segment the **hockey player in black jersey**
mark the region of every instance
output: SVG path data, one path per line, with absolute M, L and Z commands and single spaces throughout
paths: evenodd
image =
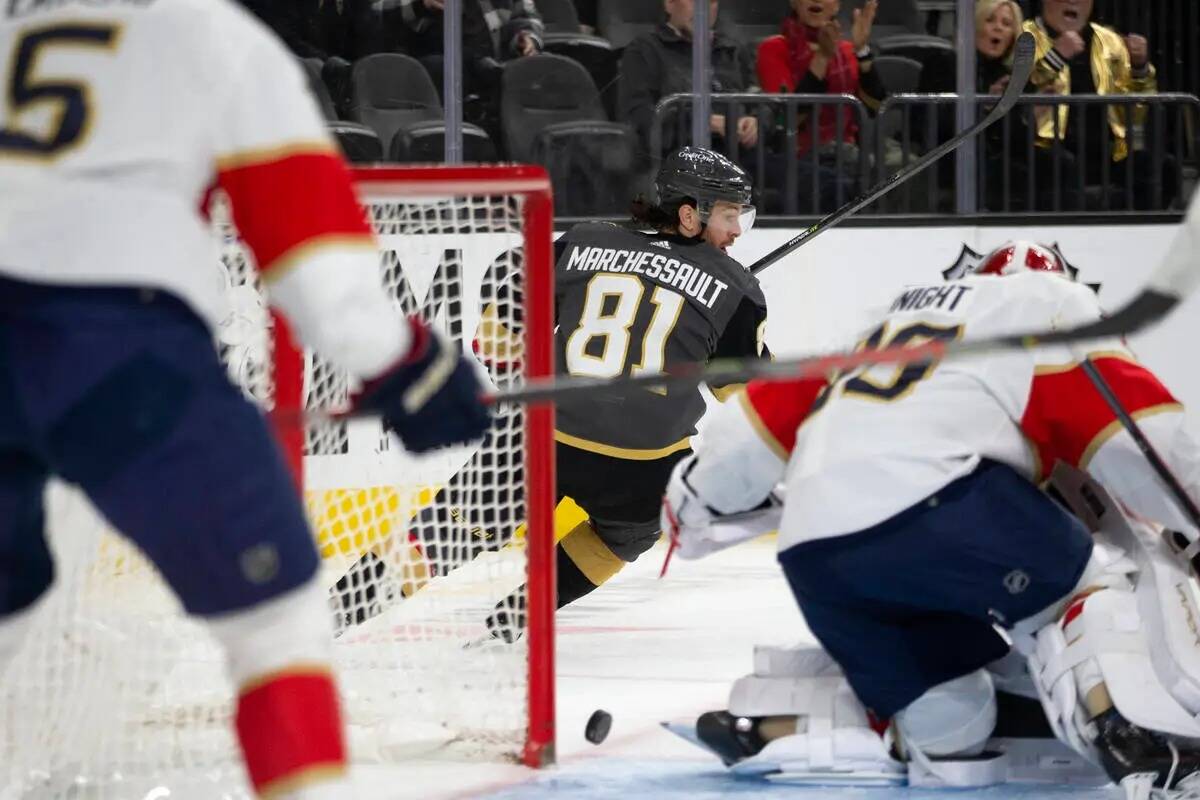
M 633 215 L 649 232 L 606 223 L 579 224 L 556 243 L 556 372 L 602 378 L 662 371 L 665 365 L 724 357 L 766 356 L 762 338 L 766 317 L 766 301 L 756 278 L 726 252 L 753 223 L 752 188 L 745 172 L 722 155 L 700 148 L 685 148 L 669 156 L 657 176 L 657 202 L 635 201 Z M 660 501 L 673 466 L 689 452 L 689 441 L 706 406 L 699 390 L 614 389 L 557 409 L 557 478 L 559 499 L 570 497 L 589 517 L 561 537 L 557 547 L 557 607 L 572 603 L 602 584 L 658 541 Z M 445 573 L 480 553 L 506 544 L 519 524 L 519 503 L 463 503 L 467 492 L 489 491 L 479 471 L 506 471 L 505 485 L 522 485 L 511 474 L 520 464 L 471 464 L 458 474 L 474 476 L 467 487 L 454 478 L 414 520 L 412 541 L 420 546 L 430 577 Z M 384 562 L 368 554 L 336 585 L 343 625 L 362 621 L 387 604 Z M 523 628 L 524 587 L 499 604 L 487 623 L 496 636 Z M 491 435 L 520 436 L 520 424 L 495 426 Z M 419 587 L 420 581 L 391 587 L 390 594 L 407 594 Z M 713 393 L 722 400 L 736 387 L 712 385 Z M 511 280 L 495 301 L 512 302 Z M 486 446 L 479 455 L 496 459 Z

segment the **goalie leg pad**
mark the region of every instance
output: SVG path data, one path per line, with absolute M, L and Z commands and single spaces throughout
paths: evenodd
M 1200 608 L 1196 601 L 1194 580 L 1171 543 L 1171 532 L 1160 533 L 1157 528 L 1128 516 L 1112 498 L 1104 487 L 1085 473 L 1070 469 L 1060 463 L 1053 474 L 1054 487 L 1068 504 L 1097 531 L 1097 538 L 1122 551 L 1135 577 L 1135 592 L 1143 630 L 1150 644 L 1149 654 L 1160 681 L 1189 714 L 1200 715 Z
M 347 757 L 338 696 L 332 672 L 332 633 L 324 592 L 315 579 L 300 588 L 251 609 L 207 619 L 208 626 L 226 651 L 230 675 L 238 691 L 236 729 L 252 784 L 260 796 L 340 798 L 347 789 L 345 776 Z
M 1139 568 L 1136 590 L 1138 608 L 1143 620 L 1145 633 L 1151 643 L 1150 654 L 1157 675 L 1170 694 L 1193 716 L 1200 715 L 1200 607 L 1197 603 L 1194 580 L 1164 539 L 1144 528 L 1138 536 L 1140 547 L 1130 552 Z
M 778 737 L 764 745 L 756 754 L 733 765 L 732 769 L 740 774 L 787 773 L 793 782 L 805 774 L 816 780 L 835 775 L 842 781 L 869 783 L 903 774 L 903 766 L 889 755 L 886 742 L 872 727 L 866 711 L 830 656 L 819 648 L 803 647 L 789 650 L 774 648 L 755 648 L 756 673 L 737 680 L 731 690 L 728 713 L 736 720 L 769 717 L 796 717 L 796 734 Z
M 803 774 L 817 776 L 840 775 L 839 780 L 850 781 L 856 776 L 868 781 L 878 780 L 880 776 L 903 774 L 903 766 L 890 756 L 886 740 L 871 727 L 868 715 L 843 677 L 795 677 L 791 678 L 748 676 L 736 681 L 731 694 L 729 713 L 738 718 L 773 716 L 796 716 L 796 733 L 771 740 L 755 755 L 733 765 L 732 770 L 740 774 L 788 773 L 793 781 Z
M 933 687 L 895 715 L 895 721 L 902 729 L 906 745 L 916 747 L 929 756 L 976 755 L 982 751 L 996 724 L 997 710 L 994 686 L 990 674 L 985 670 L 979 670 Z
M 1130 722 L 1149 730 L 1200 739 L 1200 723 L 1173 697 L 1157 675 L 1151 655 L 1151 648 L 1136 594 L 1124 591 L 1104 589 L 1077 600 L 1068 610 L 1063 623 L 1046 626 L 1037 635 L 1037 648 L 1031 659 L 1031 670 L 1043 694 L 1052 726 L 1075 748 L 1094 754 L 1090 744 L 1095 732 L 1087 725 L 1088 713 L 1080 704 L 1088 694 L 1103 683 L 1114 706 Z
M 995 691 L 991 676 L 986 670 L 981 669 L 935 686 L 895 715 L 893 722 L 899 733 L 900 741 L 909 761 L 909 784 L 915 786 L 979 787 L 1005 782 L 1008 776 L 1008 759 L 1003 753 L 985 753 L 984 748 L 996 725 L 997 711 Z

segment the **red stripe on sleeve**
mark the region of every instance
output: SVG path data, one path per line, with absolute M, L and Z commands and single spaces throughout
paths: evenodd
M 326 238 L 361 238 L 365 244 L 370 242 L 372 233 L 354 190 L 352 179 L 343 160 L 333 152 L 294 153 L 274 160 L 235 165 L 220 171 L 217 180 L 231 200 L 235 222 L 242 237 L 253 253 L 261 271 L 266 272 L 279 265 L 286 256 L 307 244 Z
M 1026 411 L 1021 423 L 1022 429 L 1036 448 L 1044 475 L 1048 475 L 1055 462 L 1060 459 L 1077 467 L 1094 443 L 1117 418 L 1078 364 L 1066 369 L 1035 374 Z M 1119 357 L 1101 356 L 1091 359 L 1128 412 L 1132 414 L 1159 406 L 1177 404 L 1176 400 L 1151 372 L 1139 364 Z
M 810 411 L 817 398 L 827 382 L 823 379 L 802 379 L 791 381 L 752 381 L 747 385 L 746 392 L 749 407 L 757 416 L 757 421 L 752 420 L 759 432 L 773 441 L 768 441 L 784 458 L 794 449 L 797 430 Z
M 283 673 L 244 692 L 239 698 L 236 719 L 236 728 L 252 783 L 259 795 L 274 784 L 302 780 L 307 774 L 335 772 L 345 768 L 346 756 L 339 702 L 333 680 L 329 672 L 296 672 Z

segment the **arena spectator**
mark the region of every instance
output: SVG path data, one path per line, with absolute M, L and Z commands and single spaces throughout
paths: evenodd
M 667 95 L 692 92 L 692 27 L 694 15 L 694 0 L 664 0 L 665 20 L 656 30 L 638 37 L 629 44 L 621 58 L 619 88 L 618 117 L 634 126 L 644 155 L 650 156 L 650 138 L 657 102 Z M 711 52 L 712 92 L 732 93 L 747 92 L 755 88 L 753 58 L 744 47 L 716 24 L 719 12 L 719 0 L 710 0 L 710 18 L 713 22 Z M 739 144 L 744 148 L 754 148 L 759 144 L 760 120 L 751 114 L 738 117 L 735 128 Z M 709 123 L 714 135 L 713 149 L 725 150 L 726 119 L 722 114 L 713 114 Z M 665 126 L 663 150 L 669 152 L 686 143 L 677 140 L 675 127 Z
M 1041 16 L 1026 22 L 1023 27 L 1035 35 L 1037 42 L 1037 62 L 1030 82 L 1041 92 L 1058 95 L 1157 93 L 1156 68 L 1148 61 L 1148 41 L 1136 33 L 1123 37 L 1114 30 L 1090 21 L 1094 0 L 1043 0 Z M 1079 161 L 1088 184 L 1100 185 L 1105 138 L 1098 132 L 1107 130 L 1109 140 L 1111 185 L 1100 188 L 1108 194 L 1108 202 L 1115 207 L 1122 206 L 1127 170 L 1133 170 L 1134 208 L 1150 209 L 1152 184 L 1156 178 L 1163 182 L 1163 207 L 1168 206 L 1178 194 L 1178 168 L 1169 154 L 1164 154 L 1161 175 L 1152 174 L 1151 153 L 1134 149 L 1131 126 L 1145 124 L 1146 108 L 1138 107 L 1130 120 L 1125 106 L 1095 106 L 1084 110 L 1050 105 L 1037 109 L 1038 146 L 1049 147 L 1055 136 L 1055 114 L 1057 118 L 1057 135 Z M 1081 126 L 1072 116 L 1087 113 L 1086 125 Z M 1087 141 L 1082 141 L 1081 128 L 1088 130 Z
M 1044 147 L 1036 148 L 1030 163 L 1028 150 L 1030 107 L 1017 108 L 1010 114 L 1007 140 L 1002 125 L 993 126 L 983 135 L 978 153 L 985 163 L 984 193 L 979 200 L 985 209 L 996 211 L 1056 210 L 1054 186 L 1058 185 L 1058 210 L 1071 211 L 1082 207 L 1078 188 L 1078 168 L 1074 153 L 1061 147 L 1057 154 Z M 1015 43 L 1024 21 L 1022 10 L 1016 0 L 977 0 L 975 6 L 976 94 L 1001 95 L 1010 81 Z M 942 62 L 932 62 L 922 73 L 919 93 L 951 93 L 955 91 L 956 72 L 953 56 L 949 53 Z M 955 131 L 955 108 L 942 105 L 937 116 L 940 142 L 952 137 Z M 954 185 L 954 160 L 946 159 L 937 168 L 944 185 Z M 914 115 L 914 130 L 922 130 L 924 113 Z M 1010 190 L 1006 205 L 1004 187 L 1006 169 Z M 1033 172 L 1033 197 L 1029 197 L 1029 181 L 1031 168 Z M 1057 182 L 1054 160 L 1058 157 Z
M 759 45 L 757 57 L 757 77 L 764 91 L 783 93 L 856 95 L 872 111 L 877 110 L 886 95 L 878 74 L 871 69 L 873 56 L 869 41 L 878 1 L 871 0 L 861 9 L 854 9 L 851 41 L 843 39 L 841 25 L 837 18 L 840 0 L 791 0 L 791 10 L 782 21 L 781 34 L 767 38 Z M 838 188 L 840 184 L 842 202 L 857 192 L 857 171 L 860 163 L 858 119 L 853 109 L 842 107 L 839 132 L 838 108 L 826 107 L 818 111 L 816 140 L 819 198 L 813 211 L 831 210 L 838 205 Z M 797 140 L 798 155 L 808 154 L 814 147 L 812 122 L 807 111 L 801 110 Z M 811 192 L 810 172 L 800 183 L 803 192 Z M 801 159 L 808 171 L 812 161 Z M 839 151 L 842 165 L 838 171 Z
M 878 109 L 886 95 L 885 87 L 872 67 L 873 54 L 869 42 L 878 2 L 871 0 L 861 9 L 854 9 L 851 40 L 844 39 L 837 15 L 840 8 L 840 0 L 791 0 L 791 13 L 783 19 L 782 34 L 765 39 L 758 48 L 757 72 L 760 85 L 769 92 L 813 94 L 847 94 L 857 96 L 872 112 Z M 842 155 L 846 163 L 857 162 L 858 122 L 852 109 L 842 108 L 841 138 L 838 137 L 837 112 L 832 106 L 820 109 L 817 130 L 817 145 L 823 160 L 834 155 L 834 150 L 839 147 L 851 151 Z M 805 153 L 814 145 L 811 121 L 805 118 L 798 133 L 800 153 Z

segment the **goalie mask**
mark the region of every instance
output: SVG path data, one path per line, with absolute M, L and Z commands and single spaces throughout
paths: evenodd
M 987 255 L 974 270 L 975 275 L 1010 275 L 1028 271 L 1058 274 L 1067 279 L 1072 279 L 1072 274 L 1056 251 L 1049 247 L 1029 241 L 1018 240 L 1004 244 Z
M 656 185 L 659 207 L 664 209 L 688 203 L 695 203 L 702 222 L 707 224 L 718 202 L 726 202 L 739 208 L 742 233 L 748 232 L 753 226 L 757 210 L 752 203 L 752 186 L 748 175 L 742 168 L 723 155 L 708 149 L 693 147 L 685 147 L 669 155 L 656 175 Z

